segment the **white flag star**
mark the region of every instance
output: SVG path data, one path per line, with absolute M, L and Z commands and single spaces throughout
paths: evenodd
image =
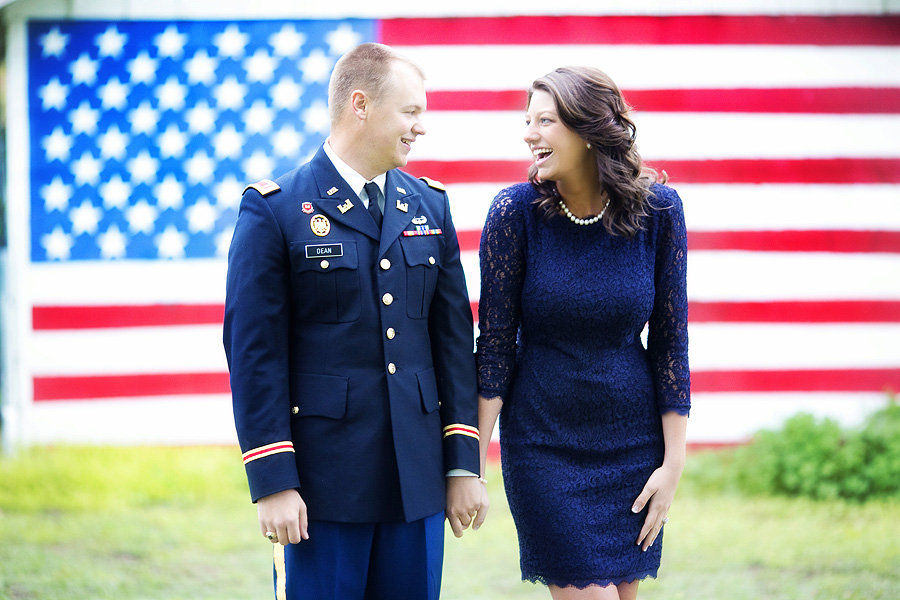
M 216 252 L 218 256 L 227 256 L 233 236 L 234 230 L 234 226 L 227 227 L 216 236 Z
M 156 208 L 150 205 L 145 200 L 141 200 L 126 210 L 125 216 L 129 223 L 129 230 L 133 233 L 141 232 L 147 234 L 151 234 L 154 230 L 154 225 L 158 213 Z
M 187 142 L 187 137 L 176 125 L 170 124 L 164 133 L 159 136 L 158 141 L 161 158 L 178 158 L 183 155 L 185 146 Z
M 215 163 L 204 151 L 200 151 L 187 160 L 185 164 L 189 182 L 194 183 L 208 183 L 212 180 L 215 169 Z
M 43 197 L 45 209 L 48 213 L 54 210 L 64 211 L 68 208 L 69 202 L 72 195 L 72 187 L 64 183 L 60 177 L 56 176 L 50 184 L 46 185 L 41 188 L 41 196 Z
M 177 77 L 170 77 L 165 83 L 157 88 L 156 94 L 159 101 L 158 106 L 160 110 L 172 109 L 177 111 L 183 108 L 185 104 L 185 98 L 187 94 L 187 88 L 178 82 Z
M 276 155 L 287 157 L 292 157 L 298 154 L 305 138 L 292 126 L 286 125 L 276 132 L 272 139 L 274 149 Z
M 95 41 L 99 49 L 99 57 L 107 56 L 117 58 L 121 55 L 125 44 L 127 40 L 127 36 L 119 32 L 115 26 L 111 26 L 102 34 L 96 37 Z
M 72 124 L 72 134 L 84 133 L 90 135 L 96 134 L 100 111 L 92 108 L 87 100 L 83 100 L 77 109 L 69 112 L 69 117 Z
M 188 227 L 191 232 L 198 233 L 196 232 L 211 233 L 213 230 L 218 216 L 218 212 L 209 202 L 204 198 L 199 200 L 185 211 L 188 219 Z
M 41 238 L 41 244 L 44 248 L 48 259 L 53 260 L 67 260 L 71 254 L 71 249 L 74 244 L 72 236 L 64 232 L 61 227 L 57 226 L 50 234 L 44 234 Z
M 117 173 L 108 181 L 100 186 L 99 191 L 103 200 L 103 204 L 106 209 L 114 209 L 123 210 L 127 205 L 132 192 L 132 186 L 124 181 Z
M 282 25 L 281 31 L 271 36 L 269 42 L 273 48 L 276 55 L 287 57 L 296 56 L 305 42 L 306 38 L 303 33 L 299 33 L 293 25 Z
M 302 113 L 302 119 L 304 126 L 304 130 L 308 133 L 327 135 L 330 130 L 330 118 L 327 106 L 323 101 L 317 101 Z
M 169 25 L 163 33 L 155 36 L 154 41 L 158 49 L 158 56 L 162 57 L 181 58 L 184 46 L 187 42 L 187 35 L 180 33 L 175 25 Z
M 96 81 L 98 67 L 98 63 L 94 61 L 86 54 L 81 54 L 77 60 L 70 64 L 70 71 L 72 75 L 72 85 L 84 84 L 89 86 L 93 85 Z
M 42 47 L 42 56 L 47 57 L 51 56 L 62 57 L 69 38 L 68 34 L 62 34 L 58 26 L 53 28 L 38 39 Z
M 72 138 L 64 133 L 61 127 L 56 127 L 50 135 L 42 139 L 42 145 L 45 151 L 47 161 L 50 162 L 57 159 L 64 162 L 68 160 L 73 143 Z
M 247 86 L 238 82 L 234 76 L 228 76 L 223 83 L 215 87 L 213 93 L 217 102 L 217 107 L 221 110 L 233 109 L 236 110 L 242 108 L 245 96 L 247 92 Z
M 241 32 L 237 25 L 232 24 L 227 27 L 224 32 L 213 36 L 213 42 L 218 48 L 220 57 L 238 58 L 244 55 L 246 46 L 249 40 L 249 36 Z
M 214 130 L 217 113 L 204 101 L 196 105 L 186 112 L 190 132 L 208 134 Z
M 98 243 L 100 247 L 102 257 L 106 259 L 112 259 L 123 258 L 126 253 L 127 239 L 116 224 L 112 224 L 105 232 L 98 235 Z
M 163 232 L 155 236 L 154 240 L 161 258 L 180 258 L 184 256 L 188 240 L 187 234 L 179 231 L 175 226 L 170 224 L 165 229 Z
M 303 74 L 303 82 L 327 83 L 335 60 L 330 58 L 320 49 L 316 48 L 300 61 L 300 69 Z
M 245 131 L 249 134 L 258 133 L 268 133 L 272 128 L 272 123 L 274 119 L 274 114 L 270 107 L 263 101 L 257 99 L 253 104 L 244 114 Z
M 165 179 L 154 188 L 154 193 L 157 199 L 157 204 L 160 210 L 164 210 L 170 208 L 178 210 L 183 206 L 184 196 L 185 190 L 183 184 L 176 179 L 174 175 L 168 174 Z
M 271 176 L 275 166 L 273 161 L 261 150 L 257 150 L 247 159 L 243 162 L 242 166 L 247 180 L 254 181 Z
M 143 83 L 150 85 L 154 84 L 157 66 L 157 60 L 151 58 L 146 51 L 143 51 L 132 60 L 127 63 L 127 69 L 130 73 L 131 77 L 132 84 Z
M 122 132 L 117 125 L 113 125 L 103 134 L 98 139 L 99 148 L 102 156 L 108 159 L 121 160 L 125 157 L 130 137 Z
M 127 167 L 131 175 L 131 180 L 132 184 L 147 183 L 151 183 L 155 181 L 159 165 L 159 161 L 151 156 L 145 149 L 134 158 L 127 162 Z
M 273 78 L 274 71 L 277 66 L 277 62 L 273 58 L 273 57 L 263 50 L 260 49 L 255 52 L 253 56 L 244 60 L 243 64 L 244 68 L 247 73 L 247 80 L 253 82 L 269 83 Z
M 132 126 L 132 132 L 136 134 L 143 133 L 151 133 L 156 129 L 159 118 L 158 112 L 154 109 L 148 101 L 144 101 L 135 109 L 129 112 L 129 116 Z
M 216 134 L 213 140 L 213 145 L 215 149 L 215 154 L 217 159 L 228 158 L 235 159 L 240 157 L 244 141 L 244 137 L 238 133 L 231 123 L 222 128 L 220 132 Z
M 38 94 L 42 100 L 42 108 L 46 111 L 52 109 L 63 110 L 65 107 L 69 89 L 68 85 L 62 85 L 58 77 L 54 77 L 45 85 L 39 88 Z
M 83 233 L 94 234 L 102 217 L 102 211 L 96 207 L 88 200 L 83 200 L 80 206 L 71 210 L 69 216 L 72 223 L 72 233 L 77 236 Z
M 233 209 L 238 207 L 244 187 L 233 175 L 229 175 L 220 182 L 214 186 L 213 190 L 216 201 L 216 206 L 221 210 Z
M 122 110 L 127 104 L 127 97 L 130 87 L 124 84 L 117 78 L 112 78 L 104 85 L 99 88 L 99 94 L 102 101 L 103 108 L 109 110 L 109 109 Z
M 91 154 L 86 152 L 78 159 L 71 163 L 71 169 L 77 185 L 96 185 L 99 180 L 99 176 L 102 169 L 102 162 L 97 159 Z
M 218 65 L 218 61 L 210 57 L 205 50 L 200 50 L 194 54 L 192 58 L 186 61 L 185 65 L 185 69 L 188 74 L 188 81 L 191 83 L 202 83 L 210 86 L 216 79 L 215 72 Z
M 271 88 L 271 95 L 273 102 L 273 106 L 280 109 L 295 110 L 299 105 L 304 88 L 289 77 L 286 76 L 281 78 L 277 84 Z
M 356 46 L 362 41 L 362 36 L 358 33 L 347 23 L 343 23 L 335 30 L 326 34 L 325 39 L 330 48 L 330 54 L 337 56 L 342 55 Z

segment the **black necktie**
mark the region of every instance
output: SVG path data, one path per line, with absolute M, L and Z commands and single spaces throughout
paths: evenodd
M 364 189 L 368 197 L 368 210 L 380 231 L 381 230 L 383 218 L 382 212 L 378 205 L 379 189 L 377 185 L 373 182 L 369 182 L 364 185 Z

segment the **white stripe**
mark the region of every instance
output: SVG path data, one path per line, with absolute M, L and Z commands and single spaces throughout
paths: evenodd
M 889 368 L 900 368 L 900 324 L 748 324 L 694 323 L 689 326 L 689 348 L 691 369 L 697 370 L 766 369 Z
M 774 429 L 780 427 L 784 420 L 800 412 L 810 413 L 820 418 L 833 418 L 845 426 L 855 426 L 861 423 L 868 414 L 885 406 L 887 401 L 886 395 L 881 393 L 700 393 L 692 394 L 692 408 L 687 431 L 687 440 L 691 443 L 730 443 L 747 441 L 760 429 Z
M 635 113 L 638 147 L 644 159 L 812 158 L 900 157 L 900 115 L 742 114 L 706 113 Z M 428 133 L 416 140 L 412 156 L 413 160 L 532 160 L 531 152 L 523 139 L 525 132 L 524 111 L 435 111 L 427 114 L 425 122 Z
M 491 183 L 485 184 L 455 184 L 447 185 L 447 191 L 450 201 L 451 211 L 454 224 L 457 231 L 476 230 L 481 231 L 485 222 L 490 203 L 500 190 L 512 184 L 512 182 L 505 184 L 501 183 L 495 184 Z
M 880 254 L 781 253 L 777 252 L 763 253 L 728 251 L 694 251 L 688 257 L 688 291 L 691 299 L 708 301 L 727 300 L 806 300 L 900 299 L 900 255 Z
M 427 77 L 426 85 L 428 90 L 526 90 L 533 80 L 561 66 L 572 65 L 594 66 L 603 70 L 623 89 L 654 89 L 876 86 L 895 87 L 900 85 L 900 48 L 872 46 L 672 45 L 497 45 L 461 46 L 401 46 L 396 48 L 423 67 Z M 466 65 L 479 65 L 477 69 L 461 67 Z
M 86 375 L 207 372 L 225 372 L 227 368 L 223 346 L 221 325 L 185 326 L 80 330 L 68 331 L 39 331 L 34 333 L 31 339 L 32 370 L 35 375 Z
M 237 445 L 230 395 L 208 395 L 204 396 L 155 397 L 135 399 L 118 399 L 82 401 L 37 402 L 32 405 L 29 412 L 26 442 L 36 444 L 51 443 L 110 444 L 124 445 L 147 444 L 179 445 L 186 444 L 220 444 Z M 240 450 L 235 447 L 235 460 L 240 461 Z

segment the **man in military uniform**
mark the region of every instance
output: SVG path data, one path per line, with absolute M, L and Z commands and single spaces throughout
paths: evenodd
M 477 405 L 470 307 L 446 193 L 440 183 L 402 173 L 412 143 L 425 132 L 420 118 L 426 106 L 423 76 L 418 67 L 381 44 L 364 44 L 346 54 L 336 65 L 328 90 L 332 134 L 311 161 L 277 179 L 248 186 L 244 193 L 229 254 L 224 339 L 230 372 L 235 421 L 253 501 L 257 503 L 261 530 L 275 545 L 275 596 L 292 599 L 437 599 L 440 587 L 445 515 L 457 537 L 472 522 L 476 529 L 484 519 L 488 499 L 479 476 Z

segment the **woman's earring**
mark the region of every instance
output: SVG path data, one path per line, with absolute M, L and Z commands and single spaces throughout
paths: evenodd
M 591 144 L 589 143 L 587 143 L 587 148 L 590 149 L 591 149 Z

